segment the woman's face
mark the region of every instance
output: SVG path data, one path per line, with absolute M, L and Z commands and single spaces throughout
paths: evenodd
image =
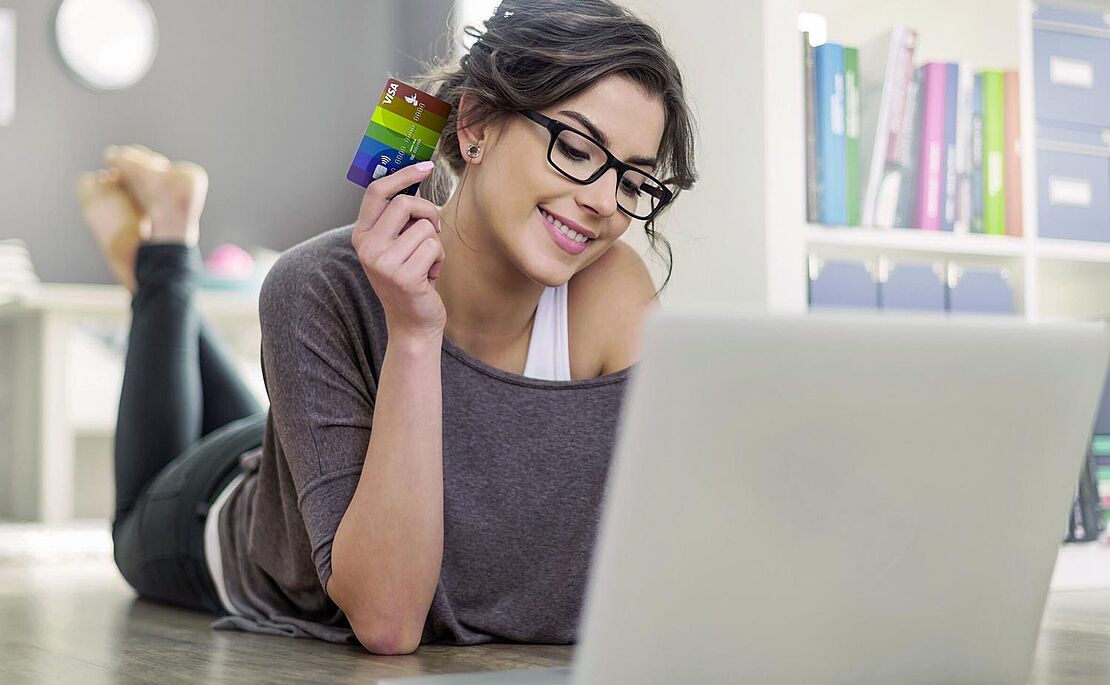
M 480 168 L 469 171 L 492 238 L 518 270 L 534 281 L 553 287 L 563 284 L 609 249 L 628 228 L 631 218 L 617 208 L 617 170 L 611 168 L 590 185 L 579 184 L 562 175 L 546 159 L 551 136 L 545 127 L 521 115 L 514 115 L 497 129 L 487 129 L 486 140 L 481 142 Z M 635 83 L 623 76 L 609 76 L 578 96 L 538 111 L 604 143 L 607 149 L 621 161 L 656 158 L 663 133 L 666 115 L 661 100 L 645 93 Z M 596 236 L 579 246 L 569 245 L 551 232 L 557 229 L 546 221 L 540 209 L 568 224 L 578 226 Z M 632 165 L 658 177 L 652 164 Z M 593 133 L 582 119 L 587 119 L 597 130 Z M 460 138 L 464 155 L 468 142 Z

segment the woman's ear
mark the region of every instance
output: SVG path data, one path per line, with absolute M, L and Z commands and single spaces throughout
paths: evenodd
M 472 143 L 482 147 L 485 133 L 485 126 L 481 124 L 472 124 L 464 125 L 472 114 L 472 110 L 477 98 L 470 93 L 464 93 L 460 99 L 457 116 L 457 123 L 458 141 L 461 155 L 464 160 L 470 159 L 467 154 L 467 149 Z

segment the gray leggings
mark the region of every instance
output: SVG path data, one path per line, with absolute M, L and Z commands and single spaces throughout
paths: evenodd
M 239 472 L 238 456 L 263 442 L 266 413 L 240 378 L 222 345 L 204 322 L 193 304 L 201 265 L 196 249 L 179 244 L 141 244 L 136 259 L 137 290 L 132 301 L 132 317 L 115 439 L 116 504 L 112 524 L 115 560 L 120 572 L 141 597 L 218 614 L 224 613 L 205 565 L 203 531 L 208 508 L 223 487 Z

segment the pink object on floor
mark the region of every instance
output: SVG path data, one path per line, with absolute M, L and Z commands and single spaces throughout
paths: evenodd
M 209 275 L 229 279 L 241 279 L 245 280 L 251 278 L 254 270 L 254 261 L 250 254 L 235 244 L 224 244 L 215 248 L 204 262 Z

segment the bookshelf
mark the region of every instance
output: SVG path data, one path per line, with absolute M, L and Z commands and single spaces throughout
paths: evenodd
M 698 119 L 700 180 L 694 190 L 685 194 L 656 227 L 671 239 L 675 254 L 674 275 L 662 299 L 664 304 L 713 305 L 795 312 L 807 309 L 805 261 L 809 253 L 828 258 L 870 259 L 883 255 L 896 259 L 945 260 L 1005 267 L 1012 272 L 1020 310 L 1027 320 L 1077 319 L 1110 315 L 1110 243 L 1038 238 L 1032 0 L 763 0 L 715 5 L 712 22 L 683 4 L 656 0 L 626 0 L 629 7 L 654 21 L 677 56 Z M 919 40 L 914 62 L 967 60 L 975 69 L 1016 69 L 1020 71 L 1024 237 L 965 235 L 898 229 L 818 226 L 805 222 L 805 180 L 803 70 L 796 16 L 803 11 L 824 16 L 830 40 L 863 46 L 899 22 L 917 29 Z M 1110 0 L 1060 1 L 1052 4 L 1110 13 Z

